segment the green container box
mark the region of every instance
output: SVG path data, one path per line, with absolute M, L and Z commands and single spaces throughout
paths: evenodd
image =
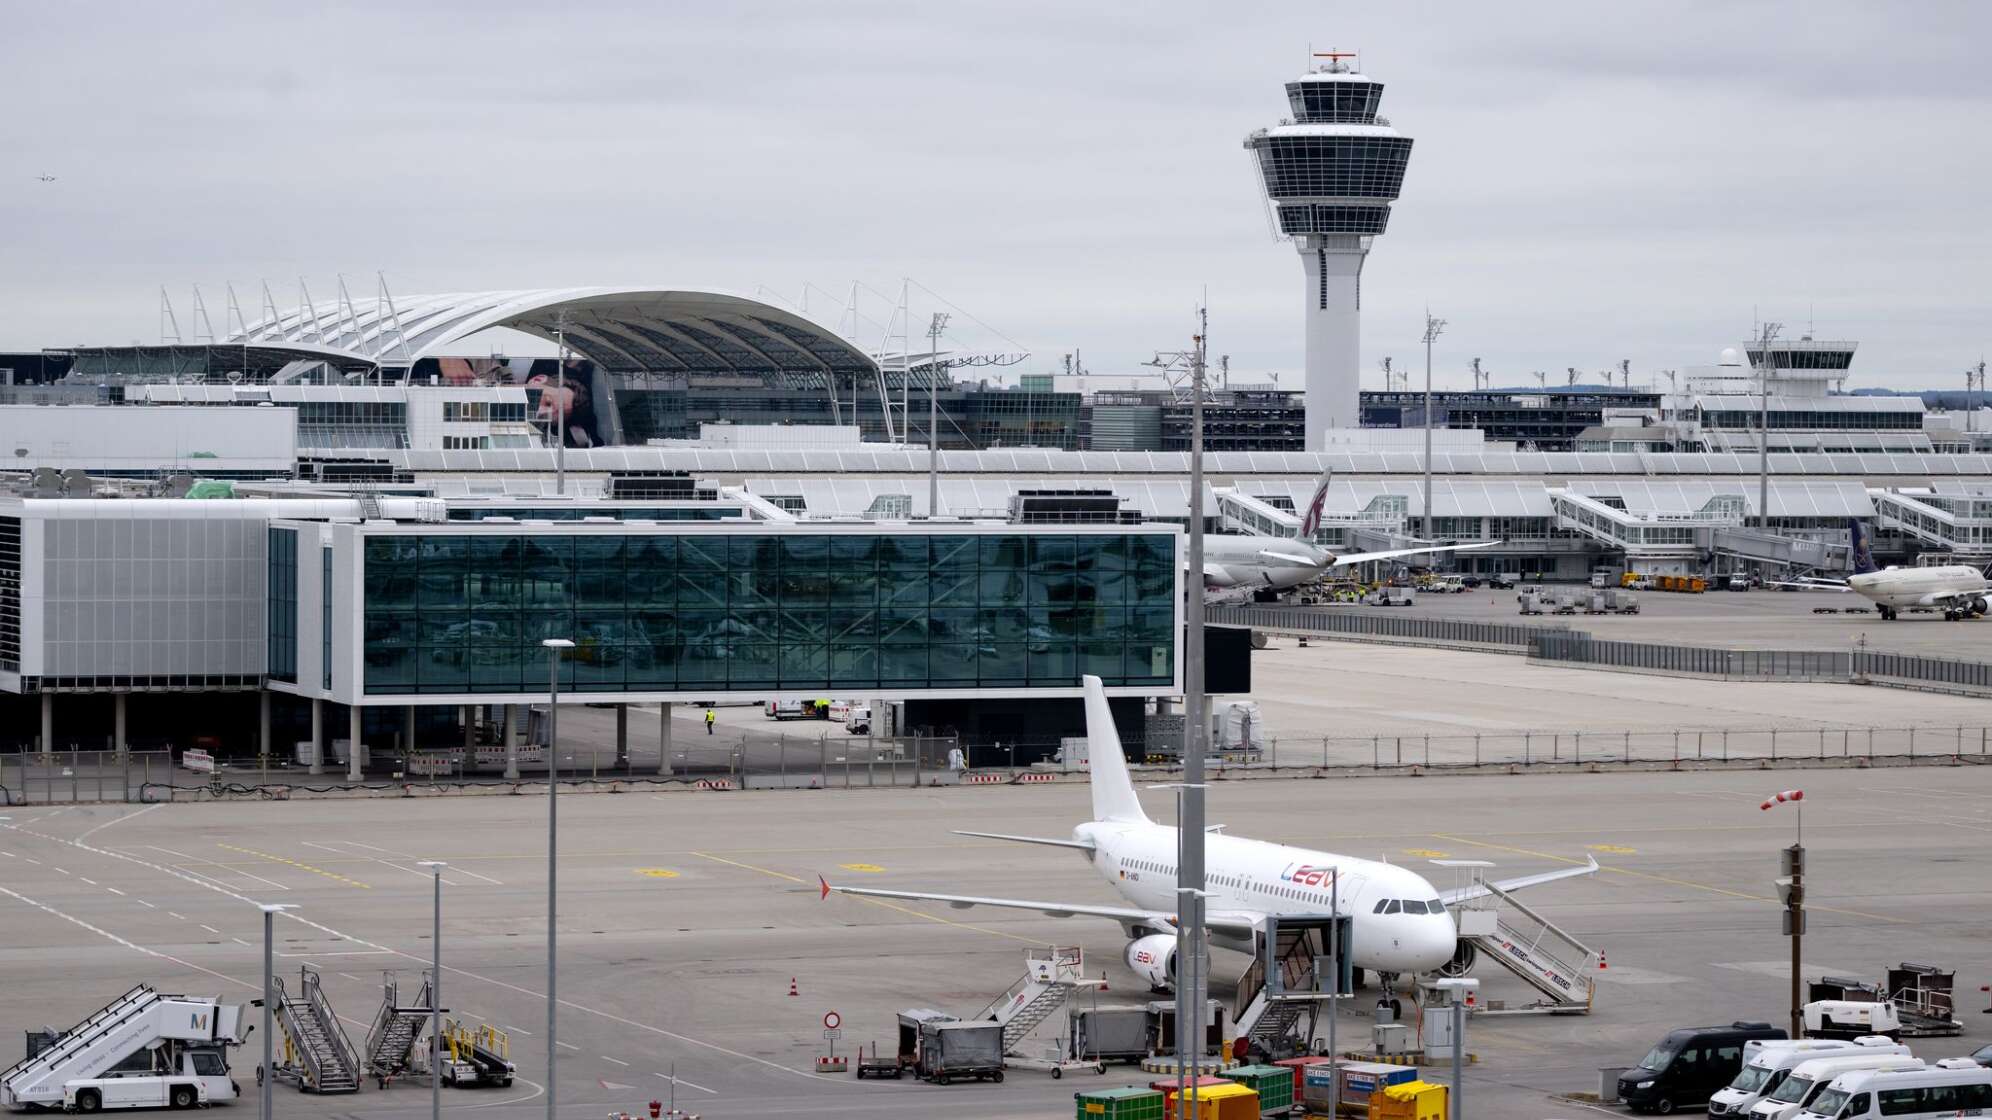
M 1262 1114 L 1280 1112 L 1290 1109 L 1293 1103 L 1294 1076 L 1291 1067 L 1265 1065 L 1240 1067 L 1219 1073 L 1218 1077 L 1238 1083 L 1258 1092 Z
M 1165 1113 L 1164 1093 L 1146 1088 L 1128 1087 L 1075 1093 L 1076 1120 L 1163 1120 Z

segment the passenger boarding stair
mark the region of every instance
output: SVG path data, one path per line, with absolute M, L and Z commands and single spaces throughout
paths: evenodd
M 398 998 L 398 982 L 390 973 L 384 984 L 383 1001 L 366 1038 L 366 1072 L 384 1084 L 388 1081 L 409 1071 L 412 1067 L 415 1045 L 431 1015 L 432 985 L 425 979 L 414 1006 L 402 1006 Z
M 286 1041 L 284 1061 L 274 1073 L 298 1084 L 302 1091 L 321 1093 L 352 1093 L 359 1089 L 360 1061 L 322 990 L 318 973 L 306 966 L 300 969 L 300 992 L 295 997 L 287 993 L 280 979 L 272 978 L 278 1001 L 276 1010 Z
M 1541 998 L 1526 1007 L 1502 1009 L 1510 1013 L 1589 1014 L 1595 994 L 1596 953 L 1495 885 L 1483 882 L 1490 898 L 1500 900 L 1512 913 L 1481 907 L 1463 906 L 1454 912 L 1461 939 L 1536 989 Z
M 1236 1036 L 1248 1039 L 1251 1050 L 1281 1057 L 1297 1050 L 1289 1041 L 1304 1018 L 1308 1025 L 1302 1034 L 1310 1037 L 1324 1000 L 1335 999 L 1335 985 L 1319 975 L 1316 962 L 1326 958 L 1331 918 L 1272 918 L 1268 922 L 1273 942 L 1272 957 L 1279 967 L 1269 975 L 1267 957 L 1262 949 L 1239 979 L 1232 1015 Z
M 141 983 L 0 1074 L 0 1107 L 63 1106 L 65 1086 L 68 1082 L 99 1077 L 134 1054 L 172 1042 L 235 1042 L 241 1007 L 221 1004 L 212 998 L 163 995 Z
M 1083 952 L 1077 948 L 1028 949 L 1025 954 L 1027 970 L 1022 978 L 971 1019 L 1001 1023 L 1005 1055 L 1013 1055 L 1035 1028 L 1062 1009 L 1075 989 L 1081 986 L 1097 986 L 1101 981 L 1089 981 L 1083 975 Z

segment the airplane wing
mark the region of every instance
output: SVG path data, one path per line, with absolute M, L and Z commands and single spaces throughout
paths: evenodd
M 1297 553 L 1290 553 L 1267 549 L 1257 552 L 1257 557 L 1261 559 L 1298 566 L 1311 567 L 1318 565 L 1321 558 Z
M 1847 592 L 1852 590 L 1846 582 L 1812 578 L 1793 581 L 1766 581 L 1765 585 L 1770 587 L 1787 588 L 1797 590 Z
M 1555 881 L 1594 874 L 1601 868 L 1594 857 L 1589 857 L 1587 866 L 1576 866 L 1494 882 L 1493 887 L 1509 893 Z M 1478 884 L 1441 893 L 1441 897 L 1446 905 L 1452 906 L 1462 902 L 1488 896 L 1492 891 L 1485 885 Z
M 1412 548 L 1363 553 L 1354 553 L 1335 557 L 1330 564 L 1330 568 L 1398 557 L 1448 551 L 1460 551 L 1489 548 L 1505 543 L 1499 540 L 1460 545 L 1431 545 Z
M 1983 587 L 1972 589 L 1955 589 L 1932 592 L 1923 597 L 1933 602 L 1943 602 L 1954 599 L 1988 597 L 1988 592 Z
M 1050 917 L 1097 917 L 1124 923 L 1138 923 L 1159 927 L 1175 927 L 1177 917 L 1173 912 L 1135 908 L 1000 898 L 852 887 L 830 884 L 819 876 L 819 896 L 826 899 L 832 893 L 909 901 L 941 902 L 956 910 L 980 906 L 1035 911 Z M 1206 913 L 1206 925 L 1214 929 L 1241 931 L 1256 928 L 1264 916 L 1245 911 Z
M 1090 852 L 1096 849 L 1091 842 L 1066 839 L 1043 838 L 1009 834 L 1002 834 L 964 830 L 950 830 L 957 835 L 1000 840 L 1030 844 L 1068 848 Z

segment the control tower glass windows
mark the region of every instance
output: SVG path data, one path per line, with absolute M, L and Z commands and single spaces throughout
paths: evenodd
M 1385 232 L 1391 209 L 1386 205 L 1367 206 L 1351 205 L 1303 204 L 1282 204 L 1277 207 L 1282 234 L 1292 236 L 1314 234 L 1379 235 Z
M 1394 199 L 1399 195 L 1412 143 L 1411 138 L 1387 136 L 1348 137 L 1274 136 L 1258 141 L 1257 146 L 1267 192 L 1275 201 L 1287 198 L 1371 198 Z
M 1369 123 L 1375 120 L 1383 88 L 1382 83 L 1363 81 L 1296 81 L 1287 84 L 1286 89 L 1295 120 L 1299 123 Z

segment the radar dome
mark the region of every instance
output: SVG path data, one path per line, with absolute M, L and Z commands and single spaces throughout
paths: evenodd
M 1739 366 L 1743 364 L 1739 350 L 1734 347 L 1727 347 L 1722 350 L 1717 363 L 1722 366 Z

